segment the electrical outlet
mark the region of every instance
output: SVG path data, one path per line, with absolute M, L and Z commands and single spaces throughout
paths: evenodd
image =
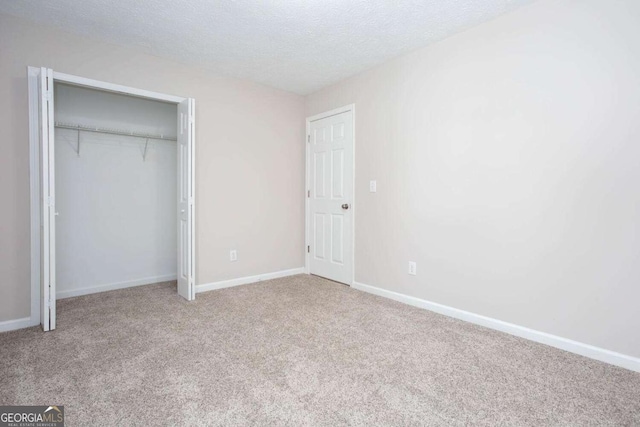
M 408 274 L 413 275 L 417 275 L 417 269 L 416 262 L 414 262 L 410 261 L 409 264 L 408 270 Z
M 230 250 L 229 257 L 231 262 L 237 261 L 237 251 L 235 250 Z
M 370 183 L 369 191 L 373 193 L 375 193 L 377 190 L 377 181 L 375 180 L 371 180 Z

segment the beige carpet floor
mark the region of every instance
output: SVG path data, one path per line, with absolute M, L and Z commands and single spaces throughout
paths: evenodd
M 533 425 L 640 425 L 640 374 L 368 294 L 316 277 L 302 275 L 200 294 L 192 304 L 178 297 L 172 282 L 61 300 L 58 305 L 58 330 L 46 334 L 35 328 L 0 334 L 0 404 L 65 405 L 68 426 L 113 425 L 366 425 Z

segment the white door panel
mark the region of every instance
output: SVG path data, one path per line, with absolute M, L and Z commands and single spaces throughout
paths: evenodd
M 352 250 L 353 205 L 353 131 L 352 112 L 349 111 L 314 121 L 310 123 L 310 195 L 310 273 L 325 277 L 342 283 L 351 284 L 353 267 Z
M 41 228 L 42 236 L 41 273 L 41 324 L 44 331 L 54 330 L 56 326 L 56 297 L 55 240 L 55 156 L 53 92 L 53 70 L 41 67 L 39 88 L 40 94 L 40 130 L 41 194 Z
M 178 136 L 177 140 L 178 172 L 178 202 L 177 206 L 178 210 L 178 258 L 177 263 L 178 267 L 177 278 L 179 295 L 188 300 L 193 300 L 195 296 L 195 285 L 194 214 L 194 99 L 188 99 L 178 104 Z

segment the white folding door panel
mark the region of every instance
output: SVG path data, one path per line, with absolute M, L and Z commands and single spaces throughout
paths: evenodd
M 56 296 L 55 241 L 55 218 L 56 214 L 55 205 L 55 160 L 53 78 L 53 70 L 41 67 L 39 81 L 40 103 L 39 119 L 40 131 L 40 150 L 41 204 L 41 236 L 42 240 L 41 267 L 41 291 L 40 295 L 41 317 L 41 324 L 44 331 L 54 330 L 56 326 Z
M 310 209 L 310 273 L 351 285 L 353 262 L 352 256 L 353 198 L 353 136 L 352 111 L 342 113 L 310 122 L 310 201 L 309 205 Z
M 178 258 L 177 262 L 178 270 L 177 278 L 179 295 L 188 300 L 193 300 L 195 296 L 195 245 L 194 238 L 195 234 L 194 187 L 194 155 L 195 115 L 193 99 L 187 99 L 178 105 L 178 127 L 177 150 L 178 180 L 177 186 L 178 200 L 178 222 L 177 226 L 178 246 Z

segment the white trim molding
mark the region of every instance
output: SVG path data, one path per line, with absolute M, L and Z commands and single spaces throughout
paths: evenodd
M 175 281 L 178 277 L 175 275 L 166 275 L 162 276 L 155 276 L 129 281 L 106 284 L 64 291 L 57 290 L 56 297 L 57 300 L 102 292 L 122 289 L 158 283 L 170 281 Z
M 296 275 L 305 273 L 305 267 L 293 268 L 295 269 L 284 270 L 256 275 L 221 281 L 198 285 L 196 287 L 196 293 L 200 293 L 220 289 L 259 282 L 274 279 Z
M 23 318 L 10 320 L 0 322 L 0 333 L 31 327 L 39 325 L 40 321 L 39 319 L 35 319 L 35 320 L 30 317 Z
M 67 84 L 105 91 L 118 93 L 135 96 L 143 98 L 168 102 L 177 104 L 182 102 L 187 98 L 160 93 L 131 87 L 112 83 L 95 80 L 87 78 L 53 71 L 53 77 L 54 81 L 67 83 Z
M 634 371 L 640 372 L 640 358 L 630 356 L 550 334 L 466 311 L 441 304 L 376 287 L 353 281 L 352 288 L 441 314 L 523 338 L 593 359 Z
M 38 84 L 41 70 L 37 67 L 27 67 L 28 89 L 29 117 L 30 189 L 30 235 L 31 240 L 30 267 L 31 288 L 30 292 L 31 298 L 30 318 L 33 325 L 40 324 L 41 320 L 40 300 L 41 234 L 40 226 L 41 222 L 40 189 L 40 156 L 39 121 L 33 119 L 39 117 L 39 95 Z

